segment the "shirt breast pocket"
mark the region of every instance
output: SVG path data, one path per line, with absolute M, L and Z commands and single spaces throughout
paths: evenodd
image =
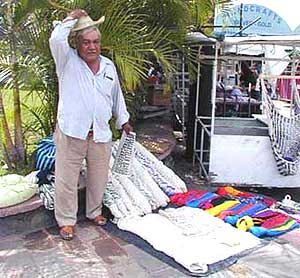
M 112 97 L 113 83 L 114 85 L 113 79 L 108 78 L 106 77 L 102 77 L 98 82 L 97 90 L 106 100 L 107 101 L 112 101 Z

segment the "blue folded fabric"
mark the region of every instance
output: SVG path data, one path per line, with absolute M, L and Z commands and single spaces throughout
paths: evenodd
M 296 222 L 292 224 L 288 229 L 282 230 L 271 229 L 267 229 L 263 227 L 255 226 L 251 227 L 249 231 L 254 235 L 258 237 L 272 237 L 281 235 L 296 228 L 299 228 L 299 224 Z
M 56 148 L 53 140 L 53 136 L 51 135 L 43 139 L 37 144 L 36 157 L 36 169 L 39 170 L 54 170 L 55 162 L 55 158 Z
M 197 199 L 194 199 L 185 203 L 186 206 L 196 208 L 200 205 L 200 203 L 207 201 L 212 198 L 220 196 L 216 194 L 211 192 L 209 192 L 202 195 L 202 196 Z
M 247 215 L 248 216 L 252 216 L 258 212 L 263 210 L 267 208 L 267 206 L 260 204 L 254 204 L 251 207 L 243 211 L 236 215 L 230 216 L 225 217 L 224 221 L 227 223 L 232 224 L 230 225 L 235 225 L 239 218 L 240 218 Z
M 242 208 L 248 204 L 242 203 L 241 203 L 234 205 L 234 206 L 227 209 L 224 211 L 228 211 L 232 212 L 240 210 Z

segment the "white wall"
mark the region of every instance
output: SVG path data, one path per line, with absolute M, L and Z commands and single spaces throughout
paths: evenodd
M 210 159 L 210 166 L 209 170 L 213 176 L 212 182 L 228 183 L 232 183 L 250 185 L 256 185 L 276 187 L 300 187 L 300 169 L 297 175 L 293 176 L 283 176 L 278 173 L 274 157 L 272 151 L 269 137 L 255 136 L 225 135 L 212 135 Z

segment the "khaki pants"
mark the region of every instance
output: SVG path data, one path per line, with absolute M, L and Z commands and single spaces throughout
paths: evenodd
M 78 182 L 82 161 L 86 157 L 87 167 L 86 205 L 86 217 L 92 219 L 101 213 L 103 196 L 107 183 L 109 162 L 111 154 L 111 143 L 95 143 L 92 137 L 89 137 L 85 140 L 70 137 L 62 133 L 60 129 L 56 128 L 54 139 L 56 146 L 55 177 L 55 217 L 59 226 L 71 225 L 75 225 L 77 219 L 78 201 Z

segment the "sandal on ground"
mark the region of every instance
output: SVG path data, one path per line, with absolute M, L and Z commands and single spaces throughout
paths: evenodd
M 62 226 L 60 229 L 60 233 L 59 231 L 61 237 L 63 238 L 61 239 L 68 240 L 72 240 L 74 237 L 74 227 L 72 226 Z
M 98 226 L 102 226 L 106 224 L 107 223 L 107 219 L 103 216 L 101 215 L 96 216 L 93 220 L 92 220 L 94 224 Z

